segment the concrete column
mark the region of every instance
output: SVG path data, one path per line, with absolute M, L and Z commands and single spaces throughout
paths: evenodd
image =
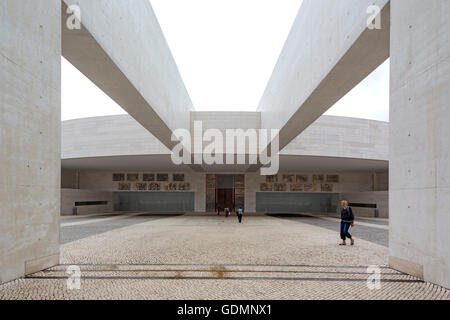
M 61 0 L 1 0 L 0 6 L 0 164 L 0 284 L 59 263 L 60 153 L 60 115 L 61 7 Z
M 390 265 L 394 268 L 417 276 L 431 282 L 450 288 L 450 159 L 449 155 L 450 139 L 450 58 L 450 0 L 397 0 L 391 2 L 391 82 L 390 133 Z

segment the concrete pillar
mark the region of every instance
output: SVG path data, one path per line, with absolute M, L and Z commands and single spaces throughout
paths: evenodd
M 1 0 L 0 6 L 0 164 L 0 284 L 59 263 L 60 142 L 60 115 L 61 7 L 61 0 Z
M 449 155 L 450 139 L 450 57 L 450 0 L 397 0 L 391 2 L 391 77 L 390 136 L 390 265 L 394 268 L 417 276 L 431 282 L 450 288 L 450 159 Z

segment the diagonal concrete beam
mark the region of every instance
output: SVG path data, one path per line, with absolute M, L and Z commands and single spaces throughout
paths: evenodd
M 172 130 L 179 128 L 190 128 L 190 112 L 193 106 L 155 15 L 148 0 L 113 0 L 103 1 L 81 0 L 62 0 L 62 55 L 133 117 L 137 121 L 171 150 L 174 144 L 171 140 Z M 67 14 L 67 8 L 72 5 L 78 5 L 80 9 L 81 30 L 67 28 L 67 19 L 71 17 L 72 13 Z
M 343 1 L 329 0 L 305 0 L 301 8 L 258 107 L 261 114 L 262 129 L 280 129 L 280 150 L 296 137 L 389 57 L 390 39 L 390 2 L 386 0 L 347 0 Z M 370 30 L 366 26 L 370 16 L 367 9 L 374 4 L 380 7 L 381 29 Z

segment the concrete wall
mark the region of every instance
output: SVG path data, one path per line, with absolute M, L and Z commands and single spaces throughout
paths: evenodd
M 61 188 L 64 189 L 77 189 L 79 188 L 78 183 L 78 174 L 77 170 L 66 169 L 62 169 L 61 172 Z
M 449 107 L 450 95 L 450 1 L 446 0 L 398 0 L 392 2 L 391 58 L 390 159 L 390 265 L 395 268 L 422 277 L 428 281 L 450 288 L 450 155 L 450 111 Z
M 361 192 L 368 192 L 365 199 L 374 200 L 374 195 L 371 199 L 368 195 L 373 192 L 373 173 L 368 172 L 356 173 L 339 173 L 340 180 L 339 183 L 333 183 L 333 194 L 346 193 L 357 194 Z M 118 187 L 118 182 L 112 181 L 113 171 L 80 171 L 80 187 L 83 192 L 89 190 L 92 192 L 98 191 L 115 192 L 119 192 Z M 195 212 L 204 212 L 206 201 L 206 174 L 202 173 L 184 172 L 185 176 L 185 182 L 190 183 L 191 188 L 189 191 L 195 192 Z M 256 212 L 256 193 L 260 191 L 260 184 L 266 182 L 266 177 L 255 173 L 247 173 L 245 176 L 245 210 L 248 212 Z M 313 174 L 328 174 L 320 172 L 298 173 L 288 173 L 291 174 L 308 174 L 311 183 Z M 142 180 L 143 172 L 136 171 L 132 172 L 124 172 L 120 171 L 119 173 L 139 173 L 139 179 Z M 169 182 L 172 182 L 172 172 L 157 172 L 160 173 L 169 173 Z M 317 184 L 315 193 L 321 192 L 320 184 Z M 278 182 L 282 182 L 282 178 L 283 174 L 279 173 Z M 131 182 L 131 192 L 135 191 L 133 182 Z M 289 183 L 288 184 L 286 192 L 290 192 Z M 377 199 L 383 198 L 381 192 L 379 196 Z M 376 203 L 381 203 L 379 199 Z M 387 210 L 383 210 L 387 215 Z M 354 198 L 359 200 L 361 198 Z M 387 193 L 385 195 L 387 199 Z
M 333 183 L 333 191 L 330 193 L 349 193 L 353 194 L 361 192 L 373 193 L 373 173 L 367 172 L 357 173 L 339 173 L 339 183 Z M 247 212 L 256 212 L 256 192 L 260 192 L 260 184 L 266 182 L 266 177 L 262 176 L 257 173 L 247 173 L 245 176 L 245 204 Z M 309 183 L 311 183 L 312 175 L 315 174 L 337 174 L 332 172 L 328 173 L 320 172 L 293 172 L 291 173 L 287 172 L 278 174 L 278 182 L 282 182 L 282 178 L 283 174 L 305 174 L 309 176 Z M 320 185 L 316 185 L 316 192 L 321 192 Z M 286 192 L 290 192 L 289 183 L 288 184 Z M 302 191 L 297 193 L 303 193 Z
M 288 144 L 280 153 L 282 155 L 303 155 L 324 156 L 354 158 L 365 159 L 388 160 L 389 156 L 389 123 L 387 122 L 345 117 L 327 116 L 322 116 Z
M 62 122 L 62 159 L 114 156 L 133 155 L 170 154 L 169 150 L 154 136 L 128 115 L 119 115 L 71 120 Z M 281 151 L 281 155 L 304 155 L 384 160 L 388 160 L 389 144 L 388 146 L 389 126 L 387 122 L 331 116 L 322 116 Z M 202 120 L 204 129 L 215 128 L 221 130 L 237 128 L 247 129 L 260 127 L 260 112 L 191 112 L 191 126 L 194 120 Z
M 178 128 L 189 128 L 189 112 L 194 108 L 155 15 L 148 0 L 115 0 L 103 1 L 81 0 L 63 0 L 64 5 L 79 5 L 81 12 L 82 30 L 69 30 L 63 27 L 62 40 L 62 49 L 64 57 L 114 100 L 145 128 L 171 149 L 171 131 Z M 66 24 L 64 12 L 62 24 Z
M 60 151 L 60 95 L 61 27 L 60 22 L 61 4 L 60 0 L 1 0 L 0 5 L 0 158 L 0 283 L 8 281 L 59 263 Z
M 113 173 L 139 173 L 139 177 L 142 181 L 142 176 L 144 172 L 138 171 L 123 172 L 123 171 L 116 172 L 108 171 L 80 171 L 80 189 L 89 190 L 105 191 L 114 192 L 114 191 L 118 192 L 118 182 L 112 181 Z M 206 203 L 206 175 L 189 172 L 184 172 L 186 183 L 190 183 L 191 188 L 189 191 L 195 192 L 195 211 L 204 212 Z M 150 173 L 169 173 L 169 183 L 172 182 L 172 172 L 147 172 Z M 135 191 L 133 185 L 131 191 Z
M 376 172 L 378 173 L 374 173 L 374 186 L 373 190 L 376 191 L 384 191 L 389 189 L 389 172 Z
M 369 204 L 376 204 L 379 211 L 379 217 L 384 218 L 389 218 L 389 198 L 388 191 L 372 191 L 370 192 L 344 192 L 339 195 L 339 201 L 346 200 L 350 203 Z M 353 211 L 356 217 L 358 216 L 365 217 L 374 217 L 374 213 L 375 209 L 371 208 L 365 208 L 352 206 Z
M 62 188 L 61 191 L 61 215 L 73 215 L 73 209 L 75 206 L 75 202 L 96 201 L 107 201 L 109 204 L 102 205 L 77 206 L 77 211 L 78 215 L 88 214 L 95 213 L 108 213 L 114 211 L 114 207 L 113 196 L 112 192 L 102 191 L 89 190 L 71 189 L 66 189 Z
M 111 116 L 95 117 L 66 121 L 62 122 L 62 159 L 108 156 L 127 155 L 156 154 L 170 154 L 170 150 L 165 146 L 153 135 L 129 115 L 120 115 L 116 116 Z
M 284 147 L 374 70 L 389 57 L 389 0 L 305 0 L 300 10 L 257 109 L 262 112 L 261 118 L 262 128 L 280 128 L 280 148 Z M 378 30 L 369 30 L 366 23 L 369 18 L 368 7 L 373 4 L 378 5 L 381 10 L 382 28 Z

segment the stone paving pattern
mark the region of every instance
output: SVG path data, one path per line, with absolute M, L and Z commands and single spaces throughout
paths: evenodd
M 355 246 L 339 246 L 338 223 L 332 228 L 333 221 L 310 217 L 258 216 L 244 217 L 243 224 L 238 224 L 235 216 L 226 217 L 208 216 L 160 216 L 144 214 L 131 216 L 99 216 L 61 219 L 61 265 L 0 286 L 0 299 L 450 299 L 450 291 L 443 288 L 400 273 L 387 267 L 387 230 L 365 226 L 358 231 L 358 224 L 353 230 L 357 237 Z M 78 265 L 81 269 L 81 290 L 68 290 L 66 268 L 70 265 Z M 366 284 L 368 276 L 366 270 L 369 265 L 378 265 L 381 269 L 381 290 L 369 290 Z M 365 237 L 361 233 L 363 229 L 371 234 Z

